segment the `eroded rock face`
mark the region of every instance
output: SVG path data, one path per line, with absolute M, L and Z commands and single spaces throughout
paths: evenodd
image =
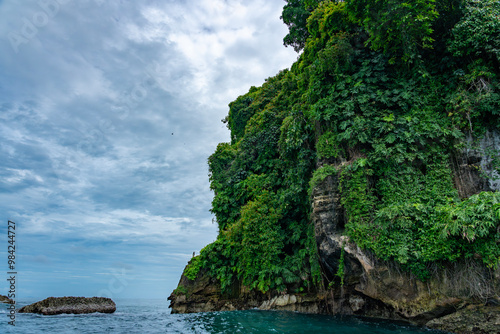
M 324 313 L 326 305 L 325 303 L 320 303 L 317 295 L 306 295 L 284 294 L 285 295 L 276 296 L 270 299 L 264 301 L 258 308 L 262 310 L 278 310 L 298 312 L 305 313 Z
M 96 297 L 89 298 L 81 297 L 49 297 L 50 298 L 25 306 L 18 310 L 19 313 L 34 313 L 46 315 L 69 314 L 82 314 L 99 312 L 100 313 L 112 313 L 116 311 L 116 305 L 110 298 Z
M 338 269 L 338 262 L 341 252 L 341 247 L 335 239 L 343 225 L 344 216 L 340 204 L 340 195 L 338 189 L 338 176 L 334 175 L 326 178 L 321 184 L 313 190 L 312 197 L 312 219 L 314 224 L 316 241 L 320 260 L 328 276 L 333 277 Z
M 322 263 L 327 275 L 333 278 L 337 270 L 342 247 L 344 250 L 345 277 L 341 295 L 345 301 L 340 308 L 331 308 L 336 313 L 356 314 L 403 320 L 413 323 L 456 333 L 500 333 L 497 310 L 498 306 L 484 307 L 477 304 L 487 302 L 493 305 L 499 305 L 500 283 L 500 270 L 491 272 L 473 262 L 450 266 L 437 273 L 428 282 L 424 283 L 399 270 L 396 265 L 383 263 L 361 249 L 347 237 L 343 235 L 343 218 L 339 201 L 337 176 L 330 176 L 321 183 L 313 193 L 312 203 L 316 237 Z M 468 186 L 468 191 L 476 192 L 489 189 L 490 185 L 485 183 L 483 189 L 473 189 Z M 339 296 L 338 287 L 331 289 L 332 295 Z
M 498 152 L 500 152 L 500 131 L 492 130 L 494 131 L 487 131 L 481 138 L 477 139 L 469 138 L 467 141 L 467 148 L 461 153 L 452 158 L 454 173 L 454 184 L 459 193 L 462 198 L 466 198 L 483 191 L 500 191 L 500 176 L 496 168 L 499 159 Z
M 488 185 L 491 190 L 496 191 L 500 191 L 500 176 L 497 170 L 498 158 L 499 160 L 498 152 L 500 152 L 500 132 L 496 130 L 487 131 L 481 139 L 479 140 L 478 147 L 476 150 L 476 154 L 480 155 L 481 159 L 480 162 L 481 170 L 488 179 Z
M 193 313 L 202 312 L 243 310 L 257 308 L 264 310 L 279 310 L 294 311 L 306 313 L 328 313 L 327 303 L 325 297 L 317 294 L 286 294 L 274 296 L 253 291 L 248 291 L 245 287 L 238 284 L 234 284 L 227 293 L 221 293 L 218 282 L 209 277 L 206 273 L 202 272 L 198 275 L 197 280 L 189 280 L 186 276 L 182 275 L 177 289 L 168 298 L 171 302 L 169 307 L 172 309 L 172 313 Z
M 201 271 L 196 280 L 190 280 L 184 275 L 182 275 L 177 288 L 168 298 L 171 302 L 169 307 L 172 309 L 172 313 L 191 313 L 217 311 L 228 311 L 235 310 L 238 308 L 232 303 L 234 302 L 240 305 L 238 299 L 227 296 L 223 296 L 219 288 L 220 284 Z M 242 310 L 247 308 L 243 306 L 244 301 L 241 301 Z M 257 306 L 257 304 L 251 304 L 248 308 Z

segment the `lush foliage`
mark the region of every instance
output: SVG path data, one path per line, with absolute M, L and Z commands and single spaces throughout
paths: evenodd
M 184 271 L 184 275 L 190 280 L 194 280 L 198 274 L 201 268 L 202 263 L 199 256 L 195 256 L 197 257 L 193 257 Z
M 387 53 L 393 55 L 401 55 L 406 62 L 416 56 L 418 47 L 427 48 L 431 48 L 434 41 L 432 37 L 433 29 L 433 24 L 438 16 L 435 0 L 415 0 L 411 1 L 393 0 L 352 0 L 347 2 L 347 9 L 353 21 L 362 26 L 369 36 L 366 43 L 370 45 L 373 50 L 383 49 Z
M 304 51 L 290 70 L 285 70 L 231 103 L 228 117 L 224 120 L 231 131 L 231 143 L 221 143 L 209 159 L 210 181 L 215 196 L 211 207 L 220 229 L 217 240 L 203 249 L 186 270 L 188 278 L 194 278 L 201 268 L 220 281 L 223 289 L 229 289 L 235 282 L 263 292 L 318 288 L 321 275 L 313 229 L 310 220 L 310 198 L 315 188 L 331 175 L 338 175 L 340 200 L 346 218 L 345 233 L 360 246 L 371 251 L 381 259 L 395 261 L 424 281 L 429 275 L 429 264 L 459 261 L 464 258 L 479 259 L 487 266 L 497 266 L 500 259 L 500 199 L 498 193 L 486 192 L 462 200 L 456 188 L 456 173 L 451 159 L 461 151 L 468 136 L 480 137 L 487 129 L 499 129 L 500 93 L 498 1 L 436 1 L 365 0 L 325 1 L 287 0 L 282 17 L 291 30 L 284 43 Z M 336 275 L 342 280 L 345 269 L 342 262 Z M 491 156 L 498 158 L 498 152 L 489 152 Z
M 286 4 L 284 7 L 281 18 L 288 27 L 290 32 L 285 36 L 283 41 L 285 46 L 292 46 L 297 53 L 304 48 L 309 33 L 306 26 L 308 17 L 310 16 L 312 10 L 317 7 L 318 3 L 322 0 L 285 0 Z
M 484 57 L 497 60 L 497 65 L 500 60 L 500 2 L 493 0 L 470 0 L 465 10 L 465 14 L 460 22 L 454 26 L 452 31 L 453 37 L 449 43 L 451 52 L 456 56 L 461 56 Z

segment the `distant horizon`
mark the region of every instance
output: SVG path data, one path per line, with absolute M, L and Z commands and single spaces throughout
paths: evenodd
M 62 297 L 83 297 L 87 298 L 96 297 L 100 297 L 98 296 L 83 296 L 77 295 L 79 296 L 49 296 L 41 298 L 35 297 L 24 297 L 19 299 L 15 302 L 19 302 L 23 303 L 29 300 L 30 304 L 33 300 L 33 302 L 41 301 L 48 298 L 55 297 L 55 298 Z M 115 302 L 119 301 L 117 302 L 128 300 L 148 300 L 165 301 L 166 303 L 170 303 L 170 301 L 165 298 L 144 298 L 122 297 L 118 297 L 116 298 L 110 298 Z
M 280 20 L 283 0 L 244 2 L 209 1 L 161 2 L 152 0 L 118 3 L 95 0 L 76 1 L 67 0 L 0 1 L 0 150 L 0 231 L 0 260 L 7 276 L 7 220 L 16 222 L 16 299 L 43 299 L 53 296 L 96 296 L 133 299 L 166 299 L 177 286 L 183 270 L 192 255 L 217 238 L 217 226 L 210 211 L 213 194 L 209 187 L 207 159 L 215 150 L 218 143 L 231 141 L 229 131 L 221 121 L 228 114 L 228 104 L 253 86 L 261 86 L 267 78 L 292 65 L 298 56 L 292 49 L 284 47 L 282 40 L 288 29 Z M 5 279 L 0 282 L 0 294 L 7 295 L 8 283 Z

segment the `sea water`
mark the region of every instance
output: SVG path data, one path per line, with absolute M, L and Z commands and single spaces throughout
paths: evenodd
M 191 314 L 171 314 L 166 300 L 115 300 L 118 309 L 112 314 L 103 314 L 97 313 L 82 315 L 67 315 L 45 316 L 33 314 L 16 314 L 15 326 L 9 325 L 8 313 L 6 304 L 0 304 L 0 333 L 125 333 L 129 334 L 138 333 L 180 333 L 184 334 L 197 333 L 229 333 L 255 334 L 278 333 L 312 333 L 359 334 L 363 333 L 384 334 L 391 334 L 445 333 L 437 331 L 432 331 L 404 324 L 349 316 L 310 315 L 291 312 L 250 310 L 246 311 L 218 312 Z M 18 308 L 36 301 L 37 300 L 24 300 L 18 302 Z

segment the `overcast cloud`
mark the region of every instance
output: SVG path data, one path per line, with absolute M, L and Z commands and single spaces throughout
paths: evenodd
M 284 1 L 280 0 L 231 1 L 217 0 L 142 1 L 66 0 L 0 0 L 0 200 L 1 230 L 6 231 L 8 219 L 17 223 L 17 250 L 18 290 L 20 298 L 74 295 L 124 297 L 167 297 L 176 286 L 182 270 L 194 252 L 216 239 L 217 228 L 209 211 L 212 194 L 209 189 L 207 159 L 219 142 L 229 141 L 229 132 L 221 121 L 227 114 L 229 102 L 292 63 L 297 57 L 293 50 L 281 46 L 286 29 L 279 18 Z M 7 235 L 0 233 L 0 261 L 7 262 Z M 7 283 L 2 279 L 0 294 L 6 294 Z

